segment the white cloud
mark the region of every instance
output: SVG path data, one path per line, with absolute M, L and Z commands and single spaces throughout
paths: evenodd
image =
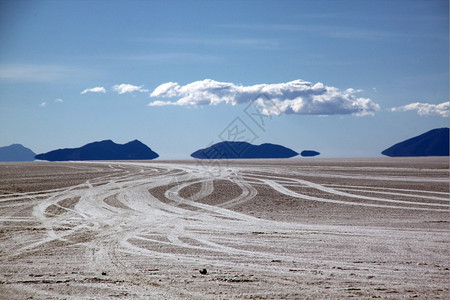
M 89 88 L 82 91 L 81 94 L 85 94 L 89 92 L 96 93 L 106 93 L 106 91 L 104 87 L 96 87 L 92 88 Z
M 148 92 L 148 90 L 147 89 L 143 89 L 143 86 L 136 86 L 129 84 L 122 84 L 118 85 L 114 85 L 112 89 L 114 91 L 118 93 L 118 94 L 131 93 L 136 91 L 141 92 Z
M 0 79 L 5 80 L 25 81 L 32 82 L 52 82 L 64 79 L 69 78 L 80 72 L 78 70 L 64 66 L 52 65 L 43 65 L 21 64 L 0 64 Z
M 179 45 L 183 45 L 184 47 L 187 45 L 199 45 L 203 46 L 224 47 L 242 47 L 258 49 L 265 50 L 271 50 L 275 49 L 279 47 L 279 43 L 275 40 L 271 39 L 247 38 L 224 38 L 218 37 L 208 38 L 190 37 L 172 36 L 174 37 L 152 38 L 144 38 L 138 39 L 139 41 L 150 42 L 161 44 L 161 43 Z
M 63 103 L 64 102 L 63 99 L 59 98 L 54 101 L 56 103 Z
M 48 104 L 45 102 L 43 102 L 39 104 L 39 106 L 44 107 Z
M 285 83 L 271 84 L 261 84 L 250 86 L 244 86 L 207 79 L 181 86 L 177 83 L 171 82 L 165 83 L 159 86 L 150 94 L 150 98 L 180 98 L 175 102 L 159 100 L 149 103 L 149 106 L 163 106 L 167 105 L 188 106 L 216 105 L 222 103 L 234 105 L 255 101 L 261 108 L 261 113 L 268 115 L 278 115 L 284 113 L 311 115 L 325 115 L 344 114 L 365 115 L 372 114 L 379 109 L 379 105 L 366 98 L 359 98 L 354 95 L 361 90 L 348 89 L 344 91 L 318 83 L 313 84 L 302 80 L 297 80 Z
M 158 53 L 139 55 L 113 56 L 108 58 L 116 60 L 118 59 L 123 60 L 140 61 L 154 65 L 179 64 L 187 65 L 198 64 L 207 64 L 221 62 L 223 61 L 221 57 L 209 54 L 200 53 L 178 52 L 166 52 L 162 53 Z
M 436 33 L 425 35 L 418 33 L 406 32 L 387 30 L 378 30 L 362 28 L 363 27 L 336 26 L 324 25 L 319 22 L 315 25 L 299 25 L 267 23 L 253 24 L 218 24 L 217 27 L 239 30 L 253 30 L 268 32 L 266 31 L 280 32 L 309 33 L 339 39 L 379 40 L 405 39 L 418 38 L 431 38 L 442 39 L 447 37 L 442 34 Z M 357 15 L 356 18 L 360 18 Z M 323 15 L 318 17 L 323 17 Z
M 36 83 L 72 82 L 79 79 L 94 78 L 104 75 L 102 73 L 94 69 L 88 69 L 66 65 L 42 64 L 0 64 L 0 80 L 14 81 L 19 82 L 38 82 Z
M 440 104 L 434 104 L 415 102 L 417 103 L 412 103 L 407 105 L 395 108 L 391 108 L 391 111 L 407 111 L 416 110 L 419 115 L 438 115 L 444 117 L 449 117 L 450 115 L 450 102 L 444 102 Z

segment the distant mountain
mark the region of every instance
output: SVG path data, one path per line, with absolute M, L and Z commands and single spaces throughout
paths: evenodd
M 300 155 L 304 157 L 311 157 L 320 155 L 320 152 L 319 152 L 312 150 L 305 150 L 301 152 Z
M 137 140 L 135 140 L 125 144 L 117 144 L 110 140 L 103 140 L 105 141 L 94 142 L 78 148 L 72 148 L 60 149 L 37 155 L 35 159 L 53 161 L 73 161 L 96 160 L 126 160 L 149 159 L 154 159 L 160 156 L 144 144 Z
M 199 149 L 191 154 L 192 157 L 200 159 L 243 159 L 248 158 L 252 159 L 257 158 L 289 158 L 298 155 L 298 153 L 290 149 L 283 146 L 267 143 L 259 145 L 253 145 L 249 143 L 237 141 L 238 142 L 227 141 L 220 142 L 204 149 Z
M 384 155 L 394 157 L 421 156 L 449 156 L 449 128 L 441 128 L 437 129 L 434 129 L 418 136 L 409 139 L 396 144 L 381 152 Z
M 7 161 L 32 161 L 36 160 L 34 158 L 36 154 L 31 150 L 27 148 L 20 144 L 11 144 L 13 145 L 2 147 L 0 147 L 0 161 L 6 162 Z

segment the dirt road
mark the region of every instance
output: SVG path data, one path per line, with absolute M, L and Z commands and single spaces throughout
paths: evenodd
M 49 163 L 0 163 L 0 299 L 98 299 L 115 298 L 138 299 L 249 299 L 386 298 L 448 299 L 449 265 L 449 158 L 376 158 L 372 159 L 299 159 L 277 160 L 187 161 Z

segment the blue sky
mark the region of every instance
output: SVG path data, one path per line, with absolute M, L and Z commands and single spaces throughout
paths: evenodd
M 161 159 L 188 158 L 191 152 L 222 140 L 242 139 L 257 144 L 268 142 L 281 144 L 299 152 L 306 149 L 318 150 L 325 157 L 360 157 L 380 156 L 380 152 L 395 143 L 438 127 L 448 127 L 449 76 L 448 1 L 204 1 L 3 1 L 0 7 L 0 146 L 20 143 L 38 153 L 66 147 L 78 147 L 90 142 L 109 139 L 121 144 L 137 138 L 160 154 Z

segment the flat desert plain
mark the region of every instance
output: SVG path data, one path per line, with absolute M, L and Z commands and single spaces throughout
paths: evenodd
M 311 299 L 335 298 L 449 299 L 449 210 L 449 158 L 422 158 L 320 159 L 252 160 L 60 162 L 0 163 L 0 299 Z

